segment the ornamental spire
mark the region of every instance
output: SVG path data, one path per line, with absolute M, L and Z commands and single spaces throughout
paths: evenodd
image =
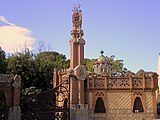
M 74 9 L 72 10 L 73 12 L 72 19 L 73 29 L 81 29 L 82 23 L 82 10 L 80 9 L 80 5 L 78 4 L 79 5 L 74 5 Z
M 80 4 L 76 4 L 78 5 L 74 4 L 74 7 L 72 11 L 73 11 L 72 18 L 72 29 L 71 34 L 72 38 L 77 40 L 82 38 L 82 37 L 84 34 L 82 28 L 81 30 L 82 24 L 82 10 L 80 8 Z
M 103 55 L 104 51 L 102 50 L 101 49 L 100 54 Z

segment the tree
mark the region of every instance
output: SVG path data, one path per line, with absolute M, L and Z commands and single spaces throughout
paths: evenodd
M 66 60 L 66 56 L 62 54 L 60 54 L 57 52 L 49 51 L 45 51 L 47 52 L 42 52 L 36 55 L 38 56 L 35 56 L 35 71 L 37 75 L 37 76 L 34 81 L 37 86 L 37 88 L 42 88 L 44 91 L 47 87 L 49 90 L 50 86 L 50 83 L 52 83 L 53 77 L 53 73 L 54 69 L 60 70 L 61 69 L 69 68 L 69 60 Z
M 35 68 L 34 62 L 33 55 L 29 50 L 21 53 L 19 53 L 13 54 L 13 55 L 7 58 L 7 64 L 8 62 L 7 71 L 8 73 L 12 73 L 13 75 L 17 74 L 21 76 L 22 88 L 23 89 L 31 86 L 32 85 L 32 81 L 34 77 L 35 73 L 34 75 L 35 71 L 34 67 Z
M 53 67 L 59 70 L 60 69 L 70 68 L 69 67 L 69 63 L 68 65 L 69 61 L 68 59 L 66 62 L 66 56 L 62 54 L 57 53 L 59 52 L 48 51 L 46 52 L 42 52 L 36 55 L 38 56 L 34 57 L 37 59 L 35 60 L 43 60 L 41 61 L 46 60 L 47 60 L 53 63 Z
M 60 54 L 57 52 L 50 51 L 38 53 L 37 55 L 33 55 L 33 53 L 28 50 L 23 51 L 25 52 L 15 54 L 7 58 L 8 65 L 7 67 L 8 73 L 12 73 L 13 75 L 17 74 L 21 76 L 22 84 L 22 89 L 28 88 L 33 86 L 37 88 L 38 89 L 42 89 L 42 91 L 44 91 L 50 89 L 53 77 L 53 70 L 56 69 L 61 69 L 68 68 L 69 66 L 69 61 L 68 59 L 67 61 L 65 56 L 66 55 Z
M 88 71 L 89 72 L 93 72 L 94 70 L 93 69 L 93 65 L 95 61 L 94 59 L 87 59 L 87 57 L 84 61 L 86 67 Z
M 6 58 L 4 50 L 2 50 L 1 46 L 0 48 L 0 74 L 5 73 L 6 73 L 6 66 L 7 68 Z
M 124 63 L 123 65 L 123 60 L 115 60 L 111 63 L 112 65 L 112 72 L 117 72 L 122 73 L 123 71 L 123 67 Z

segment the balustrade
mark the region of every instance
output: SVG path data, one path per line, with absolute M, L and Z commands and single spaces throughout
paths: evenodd
M 146 73 L 144 74 L 143 75 L 139 77 L 135 76 L 119 77 L 103 76 L 96 76 L 93 78 L 89 78 L 89 89 L 102 90 L 133 90 L 138 89 L 145 90 L 149 90 L 153 88 L 155 88 L 153 87 L 158 85 L 154 85 L 154 84 L 156 80 L 157 79 L 153 79 L 153 74 L 148 73 L 148 74 Z
M 130 79 L 128 78 L 119 78 L 113 77 L 115 78 L 109 78 L 107 81 L 107 89 L 130 89 Z

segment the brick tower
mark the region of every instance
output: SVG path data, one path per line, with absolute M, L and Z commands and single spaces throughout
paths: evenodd
M 84 102 L 84 80 L 86 80 L 87 76 L 87 71 L 84 65 L 84 49 L 85 41 L 82 37 L 84 34 L 82 28 L 81 30 L 82 24 L 82 10 L 81 12 L 80 7 L 79 5 L 74 7 L 72 17 L 72 26 L 71 35 L 72 37 L 70 41 L 69 40 L 70 46 L 70 70 L 74 71 L 74 77 L 71 78 L 70 85 L 70 95 L 71 113 L 71 118 L 73 119 L 80 120 L 84 119 L 83 120 L 87 119 L 86 115 L 85 115 L 87 111 L 87 107 L 85 107 Z

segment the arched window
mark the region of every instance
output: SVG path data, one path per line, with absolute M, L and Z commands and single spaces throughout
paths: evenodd
M 7 113 L 6 100 L 4 92 L 1 90 L 0 91 L 0 120 L 6 120 L 7 118 Z
M 144 112 L 143 106 L 141 101 L 140 97 L 136 97 L 135 101 L 134 102 L 134 106 L 133 111 L 134 113 L 139 112 Z
M 105 108 L 104 103 L 101 97 L 98 97 L 97 101 L 96 102 L 95 109 L 95 113 L 105 113 L 106 112 Z

